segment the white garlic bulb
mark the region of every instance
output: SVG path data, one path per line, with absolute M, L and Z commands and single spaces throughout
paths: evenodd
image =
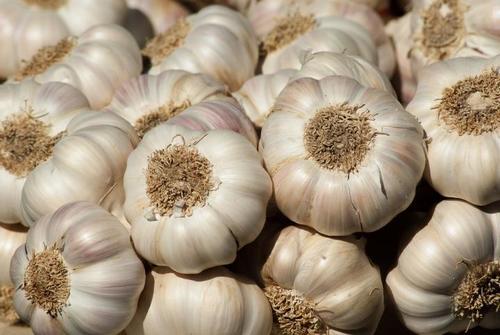
M 261 231 L 265 221 L 267 203 L 271 195 L 272 187 L 270 179 L 262 165 L 262 159 L 253 145 L 242 136 L 231 131 L 215 130 L 206 132 L 194 131 L 175 125 L 161 124 L 148 132 L 129 158 L 124 179 L 126 198 L 124 209 L 126 217 L 132 226 L 131 235 L 138 253 L 153 264 L 167 266 L 180 273 L 198 273 L 208 268 L 233 262 L 238 249 L 254 240 Z
M 244 81 L 253 76 L 258 58 L 258 52 L 257 39 L 247 19 L 237 12 L 222 6 L 209 6 L 197 13 L 180 20 L 168 30 L 152 39 L 142 52 L 150 58 L 153 66 L 148 73 L 153 74 L 158 74 L 166 70 L 173 69 L 183 70 L 194 73 L 205 73 L 225 83 L 232 90 L 236 90 L 242 85 Z
M 79 202 L 65 205 L 53 213 L 42 218 L 29 230 L 26 244 L 18 248 L 11 262 L 10 275 L 16 289 L 14 297 L 14 305 L 22 320 L 31 325 L 36 334 L 117 334 L 125 328 L 135 314 L 139 297 L 145 282 L 145 274 L 143 265 L 135 253 L 127 231 L 118 220 L 102 208 L 91 203 Z
M 425 163 L 423 132 L 416 120 L 406 112 L 394 97 L 385 91 L 363 87 L 353 79 L 337 76 L 330 76 L 318 81 L 310 78 L 299 79 L 288 84 L 277 99 L 272 112 L 262 128 L 260 147 L 267 169 L 272 177 L 277 205 L 284 214 L 294 222 L 312 227 L 319 232 L 328 235 L 347 235 L 356 232 L 370 232 L 381 228 L 411 203 L 415 193 L 415 188 L 424 171 Z
M 327 335 L 354 334 L 359 335 L 374 334 L 384 309 L 384 296 L 382 283 L 379 271 L 369 260 L 364 252 L 364 241 L 350 237 L 342 239 L 330 238 L 304 228 L 289 226 L 281 231 L 276 239 L 272 239 L 273 245 L 270 254 L 264 264 L 260 273 L 265 285 L 265 293 L 273 307 L 275 327 L 280 330 L 279 334 L 323 334 Z
M 46 46 L 55 44 L 62 39 L 72 34 L 77 36 L 92 26 L 109 23 L 119 23 L 126 14 L 126 5 L 124 0 L 89 0 L 85 1 L 77 0 L 0 0 L 0 19 L 2 26 L 0 33 L 0 43 L 2 47 L 0 51 L 0 76 L 5 78 L 13 74 L 41 48 Z
M 89 108 L 88 101 L 80 91 L 66 84 L 56 83 L 39 84 L 31 80 L 26 80 L 18 84 L 4 84 L 0 86 L 0 182 L 1 186 L 0 191 L 0 222 L 7 223 L 18 223 L 21 219 L 21 193 L 27 177 L 37 166 L 52 156 L 54 146 L 63 135 L 67 125 L 76 114 Z
M 430 140 L 428 144 L 428 165 L 426 177 L 429 182 L 438 192 L 447 197 L 459 198 L 478 205 L 483 205 L 500 200 L 500 170 L 498 169 L 500 121 L 500 56 L 488 59 L 474 57 L 452 59 L 433 64 L 421 70 L 416 95 L 406 109 L 418 118 Z
M 214 268 L 195 275 L 180 275 L 166 268 L 156 267 L 147 277 L 145 289 L 141 297 L 137 313 L 127 329 L 127 334 L 132 335 L 255 335 L 269 335 L 272 327 L 272 316 L 269 304 L 260 288 L 250 281 L 234 274 L 222 267 Z
M 373 9 L 365 5 L 346 0 L 338 0 L 334 1 L 326 0 L 310 0 L 306 1 L 284 0 L 261 0 L 251 7 L 248 14 L 250 21 L 258 36 L 261 40 L 265 40 L 273 30 L 277 29 L 279 24 L 288 20 L 292 24 L 291 19 L 299 13 L 304 16 L 312 15 L 313 18 L 318 19 L 331 16 L 343 18 L 357 23 L 366 29 L 367 32 L 371 35 L 373 42 L 367 42 L 371 44 L 375 42 L 378 64 L 382 71 L 390 77 L 393 74 L 395 66 L 395 57 L 393 48 L 391 42 L 385 32 L 383 21 Z M 300 22 L 289 26 L 294 33 L 302 31 L 308 26 Z M 317 48 L 313 51 L 327 51 L 324 45 L 322 50 Z
M 387 283 L 405 324 L 411 330 L 419 334 L 444 334 L 448 332 L 457 333 L 478 326 L 493 329 L 500 329 L 499 295 L 500 291 L 500 203 L 481 209 L 477 208 L 465 202 L 457 200 L 445 200 L 437 205 L 427 226 L 417 233 L 401 254 L 397 266 L 387 277 Z
M 134 129 L 128 122 L 112 112 L 101 112 L 85 111 L 74 117 L 66 128 L 61 128 L 62 138 L 54 145 L 51 157 L 39 165 L 28 175 L 22 191 L 22 223 L 29 226 L 33 225 L 35 221 L 66 203 L 74 201 L 87 201 L 101 205 L 118 217 L 122 218 L 123 191 L 122 180 L 126 165 L 128 156 L 136 146 L 138 139 Z
M 127 4 L 130 8 L 137 9 L 143 12 L 149 19 L 153 27 L 156 34 L 166 31 L 169 28 L 179 19 L 189 14 L 188 10 L 181 4 L 174 0 L 126 0 Z
M 114 91 L 122 82 L 139 75 L 142 69 L 142 61 L 139 48 L 131 34 L 122 27 L 115 25 L 100 25 L 86 31 L 78 37 L 72 36 L 64 38 L 55 45 L 42 48 L 13 76 L 12 80 L 19 81 L 33 76 L 36 81 L 43 83 L 54 81 L 67 83 L 78 88 L 88 99 L 92 108 L 96 109 L 104 107 L 111 101 Z

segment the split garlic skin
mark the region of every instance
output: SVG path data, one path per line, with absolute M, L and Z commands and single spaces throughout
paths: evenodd
M 19 223 L 21 219 L 21 194 L 28 175 L 32 172 L 35 167 L 42 163 L 52 155 L 53 147 L 72 118 L 80 112 L 88 110 L 89 104 L 85 96 L 77 89 L 62 83 L 52 83 L 40 84 L 30 80 L 26 80 L 18 84 L 4 84 L 0 86 L 0 179 L 2 187 L 0 191 L 0 222 L 7 223 Z
M 0 5 L 0 21 L 4 24 L 0 33 L 0 57 L 2 61 L 0 65 L 0 77 L 6 78 L 17 72 L 22 66 L 24 61 L 28 61 L 40 48 L 55 44 L 62 39 L 70 35 L 78 35 L 95 25 L 110 23 L 119 23 L 126 14 L 126 5 L 124 0 L 110 0 L 106 1 L 96 0 L 83 1 L 79 0 L 55 0 L 51 1 L 41 0 L 1 0 Z
M 249 78 L 253 76 L 258 59 L 258 50 L 257 39 L 247 19 L 241 14 L 226 7 L 213 5 L 205 8 L 199 12 L 179 21 L 167 31 L 151 40 L 142 52 L 150 58 L 153 65 L 149 73 L 155 75 L 167 70 L 176 69 L 196 73 L 205 73 L 225 83 L 232 91 L 236 90 Z
M 42 218 L 29 230 L 26 244 L 17 249 L 10 266 L 10 275 L 16 289 L 14 300 L 15 307 L 22 320 L 29 324 L 36 334 L 117 334 L 122 331 L 134 316 L 139 298 L 145 282 L 145 274 L 143 265 L 135 253 L 127 231 L 116 218 L 99 206 L 84 202 L 67 204 L 53 213 Z M 52 288 L 47 295 L 47 284 Z
M 273 109 L 262 130 L 260 144 L 266 167 L 272 177 L 277 205 L 288 218 L 297 223 L 309 226 L 323 234 L 332 236 L 347 235 L 357 232 L 370 232 L 381 228 L 411 203 L 425 167 L 425 156 L 422 130 L 415 118 L 406 112 L 392 95 L 381 90 L 363 87 L 353 79 L 337 76 L 330 76 L 318 81 L 310 78 L 302 78 L 289 83 L 277 99 Z
M 85 111 L 74 117 L 65 129 L 65 133 L 61 140 L 54 146 L 52 156 L 46 161 L 37 166 L 27 178 L 22 191 L 22 224 L 30 226 L 43 216 L 55 210 L 66 203 L 74 201 L 88 201 L 103 206 L 119 218 L 123 217 L 122 208 L 124 197 L 122 185 L 122 181 L 128 157 L 137 144 L 138 138 L 133 128 L 126 120 L 111 112 L 103 112 Z
M 283 334 L 306 334 L 308 330 L 312 334 L 339 335 L 354 334 L 358 335 L 374 334 L 384 309 L 384 298 L 383 287 L 379 271 L 366 256 L 364 250 L 364 241 L 351 237 L 339 239 L 327 237 L 305 228 L 290 226 L 281 231 L 273 242 L 271 251 L 260 273 L 265 285 L 264 290 L 274 310 L 275 328 L 280 328 Z
M 444 200 L 437 205 L 428 224 L 418 233 L 403 251 L 399 259 L 397 267 L 388 274 L 387 283 L 405 324 L 411 330 L 419 334 L 444 334 L 448 332 L 458 333 L 476 326 L 493 329 L 500 329 L 500 316 L 498 310 L 498 303 L 500 268 L 500 208 L 498 203 L 481 209 L 459 200 Z M 484 283 L 476 288 L 485 294 L 483 302 L 480 301 L 481 297 L 469 282 Z M 491 299 L 492 305 L 486 304 L 493 291 L 497 301 Z M 482 265 L 488 264 L 493 271 L 489 274 Z M 484 306 L 484 309 L 469 308 L 471 306 Z M 495 280 L 496 274 L 496 282 L 487 283 L 489 279 Z M 483 317 L 477 318 L 476 312 L 480 313 Z M 474 322 L 470 319 L 474 314 Z M 462 317 L 458 317 L 462 312 L 464 313 Z M 477 275 L 472 275 L 475 270 Z M 483 277 L 482 281 L 477 278 Z
M 83 92 L 88 99 L 92 108 L 98 109 L 108 105 L 113 97 L 115 89 L 128 79 L 138 76 L 142 69 L 142 60 L 139 48 L 132 35 L 125 29 L 117 25 L 101 25 L 89 29 L 79 36 L 70 36 L 60 41 L 55 45 L 42 49 L 22 68 L 10 79 L 18 81 L 27 78 L 32 77 L 38 82 L 42 83 L 54 81 L 68 83 Z
M 260 288 L 250 281 L 233 273 L 222 267 L 213 268 L 196 275 L 180 275 L 165 267 L 163 268 L 156 267 L 147 277 L 145 289 L 141 297 L 137 313 L 127 329 L 127 334 L 134 335 L 270 335 L 272 325 L 272 314 L 269 304 Z
M 499 118 L 500 56 L 489 59 L 472 57 L 452 59 L 433 64 L 421 70 L 416 94 L 406 110 L 416 116 L 424 129 L 429 140 L 427 147 L 428 164 L 425 175 L 430 184 L 443 196 L 463 199 L 477 205 L 484 205 L 500 200 L 500 171 L 498 167 L 498 158 L 500 151 L 498 140 L 500 129 Z
M 126 0 L 127 4 L 130 8 L 137 9 L 145 14 L 151 23 L 156 34 L 166 31 L 169 28 L 179 19 L 189 14 L 189 11 L 181 4 L 174 0 Z

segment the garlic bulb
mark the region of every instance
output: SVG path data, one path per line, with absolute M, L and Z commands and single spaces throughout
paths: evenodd
M 40 48 L 54 44 L 71 34 L 79 35 L 92 26 L 109 23 L 119 23 L 126 14 L 126 5 L 124 0 L 89 0 L 85 1 L 77 0 L 0 0 L 0 19 L 2 26 L 0 33 L 0 60 L 0 77 L 5 78 L 17 72 L 25 61 L 29 60 Z
M 140 74 L 142 67 L 142 61 L 139 48 L 132 35 L 123 28 L 116 25 L 99 25 L 88 30 L 78 37 L 74 36 L 64 38 L 55 45 L 42 48 L 12 78 L 17 81 L 30 77 L 41 83 L 55 81 L 64 82 L 76 87 L 86 95 L 93 109 L 97 109 L 105 106 L 111 101 L 115 89 L 123 82 Z
M 86 111 L 79 114 L 73 118 L 66 128 L 61 128 L 62 136 L 58 143 L 53 146 L 52 155 L 44 162 L 40 164 L 28 175 L 22 191 L 22 223 L 29 226 L 33 225 L 35 221 L 66 203 L 74 201 L 87 201 L 101 205 L 118 217 L 122 217 L 123 192 L 122 180 L 126 165 L 128 156 L 136 146 L 138 139 L 132 126 L 122 118 L 111 112 L 100 112 Z
M 1 186 L 0 191 L 0 222 L 7 223 L 18 223 L 21 219 L 21 193 L 27 177 L 37 166 L 51 157 L 55 145 L 62 137 L 69 121 L 78 113 L 89 108 L 88 101 L 80 91 L 66 84 L 56 83 L 39 84 L 31 80 L 26 80 L 18 84 L 4 84 L 0 86 L 0 182 Z
M 158 35 L 150 41 L 142 52 L 150 58 L 153 66 L 148 73 L 153 74 L 158 74 L 166 70 L 173 69 L 183 70 L 194 73 L 205 73 L 227 84 L 231 90 L 236 90 L 242 85 L 244 81 L 253 76 L 258 57 L 257 39 L 248 21 L 239 13 L 223 6 L 209 6 L 197 13 L 180 20 L 163 34 Z
M 248 16 L 253 27 L 261 40 L 266 40 L 272 31 L 279 31 L 279 25 L 287 22 L 291 23 L 290 28 L 293 33 L 303 32 L 309 26 L 303 24 L 304 20 L 294 23 L 290 18 L 296 17 L 298 12 L 304 18 L 311 14 L 313 19 L 322 21 L 322 18 L 333 16 L 345 18 L 361 25 L 372 37 L 372 42 L 367 42 L 370 46 L 375 43 L 378 56 L 378 64 L 382 71 L 390 77 L 393 73 L 395 66 L 395 60 L 394 51 L 391 42 L 385 32 L 383 21 L 372 8 L 349 0 L 338 0 L 334 1 L 326 0 L 310 0 L 306 1 L 284 0 L 262 0 L 250 8 Z M 322 49 L 317 48 L 313 51 L 327 51 L 323 45 Z M 354 30 L 349 29 L 348 33 L 353 34 Z
M 387 276 L 387 283 L 405 324 L 411 330 L 419 334 L 443 334 L 449 332 L 457 333 L 478 326 L 493 329 L 500 329 L 499 299 L 500 285 L 500 204 L 497 203 L 487 208 L 479 209 L 465 202 L 457 200 L 445 200 L 437 205 L 428 224 L 418 233 L 403 251 L 398 262 L 398 266 Z
M 161 124 L 148 132 L 136 149 L 130 154 L 124 179 L 126 199 L 124 209 L 126 217 L 132 226 L 131 235 L 136 249 L 140 255 L 155 265 L 165 265 L 180 273 L 198 273 L 208 268 L 233 262 L 238 249 L 254 240 L 261 231 L 265 221 L 266 207 L 272 191 L 271 181 L 262 165 L 262 159 L 252 144 L 242 136 L 231 131 L 215 130 L 206 132 L 194 131 L 174 125 Z
M 424 66 L 444 59 L 469 56 L 490 57 L 500 54 L 500 1 L 494 0 L 477 1 L 473 0 L 419 0 L 414 2 L 412 13 L 412 28 L 413 38 L 411 52 L 412 67 L 415 74 Z
M 320 80 L 304 78 L 293 81 L 281 92 L 262 130 L 260 145 L 267 169 L 272 177 L 277 205 L 288 218 L 297 223 L 313 227 L 318 232 L 328 235 L 346 235 L 361 231 L 370 232 L 379 229 L 410 204 L 415 194 L 415 188 L 422 175 L 425 165 L 423 133 L 418 123 L 410 114 L 406 113 L 394 97 L 385 91 L 363 87 L 353 79 L 337 76 L 330 76 Z
M 222 267 L 217 267 L 195 275 L 180 275 L 166 268 L 154 268 L 147 277 L 145 289 L 140 300 L 137 314 L 127 328 L 127 334 L 132 335 L 259 335 L 269 335 L 272 327 L 272 316 L 269 304 L 260 288 L 250 281 L 234 274 Z
M 144 13 L 149 19 L 153 26 L 155 33 L 158 34 L 165 31 L 173 25 L 174 25 L 177 20 L 189 14 L 189 11 L 183 6 L 175 0 L 126 0 L 127 4 L 130 8 L 138 9 Z
M 84 202 L 78 202 L 65 205 L 53 213 L 42 218 L 29 230 L 26 244 L 18 248 L 11 262 L 10 275 L 16 289 L 14 297 L 14 305 L 22 320 L 30 324 L 36 334 L 117 334 L 126 327 L 134 315 L 140 295 L 145 283 L 144 267 L 134 251 L 127 231 L 116 218 L 97 205 Z
M 500 121 L 500 56 L 488 59 L 474 57 L 453 59 L 433 64 L 421 70 L 416 95 L 406 109 L 418 118 L 430 140 L 428 144 L 428 165 L 426 178 L 435 189 L 444 196 L 460 198 L 477 205 L 483 205 L 500 200 L 500 170 L 498 169 Z
M 307 229 L 290 226 L 280 232 L 261 271 L 261 276 L 265 285 L 265 293 L 269 300 L 273 309 L 275 325 L 284 335 L 301 334 L 322 334 L 329 335 L 352 334 L 373 334 L 383 313 L 384 305 L 383 287 L 379 271 L 369 260 L 364 253 L 364 241 L 350 237 L 342 239 L 329 238 Z

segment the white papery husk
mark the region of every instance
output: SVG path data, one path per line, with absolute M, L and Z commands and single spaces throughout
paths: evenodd
M 229 271 L 223 267 L 214 268 L 195 275 L 184 275 L 178 274 L 165 267 L 155 267 L 147 277 L 145 289 L 140 300 L 137 314 L 127 328 L 127 335 L 177 335 L 181 334 L 200 335 L 267 335 L 271 334 L 272 316 L 269 304 L 260 288 L 252 282 Z
M 436 108 L 440 103 L 444 89 L 452 86 L 461 80 L 478 75 L 488 70 L 494 69 L 500 73 L 500 56 L 489 59 L 473 57 L 452 59 L 430 65 L 421 70 L 416 95 L 407 107 L 407 111 L 417 117 L 425 131 L 428 138 L 427 151 L 428 162 L 425 177 L 435 190 L 446 197 L 460 198 L 477 205 L 484 205 L 500 200 L 500 171 L 498 167 L 498 158 L 500 154 L 499 138 L 500 134 L 500 129 L 478 135 L 468 134 L 459 135 L 457 131 L 449 128 L 445 123 L 441 122 Z M 494 104 L 500 103 L 497 99 Z
M 174 69 L 183 70 L 194 73 L 205 73 L 225 83 L 232 90 L 236 90 L 242 85 L 244 81 L 253 76 L 258 59 L 258 52 L 257 39 L 248 21 L 242 14 L 223 6 L 212 5 L 195 14 L 189 15 L 185 19 L 189 26 L 189 30 L 181 45 L 176 48 L 168 55 L 159 62 L 153 62 L 153 67 L 149 70 L 149 74 L 158 74 L 166 70 Z
M 127 4 L 130 8 L 137 9 L 144 13 L 150 21 L 156 34 L 166 31 L 170 27 L 179 19 L 189 14 L 189 11 L 181 4 L 174 0 L 126 0 Z
M 145 282 L 145 274 L 143 264 L 135 253 L 127 231 L 118 220 L 99 206 L 84 201 L 65 205 L 53 213 L 42 218 L 28 232 L 26 244 L 18 248 L 13 258 L 10 269 L 10 276 L 16 288 L 14 299 L 15 307 L 22 320 L 31 325 L 36 334 L 117 334 L 125 328 L 135 314 L 139 297 Z M 55 318 L 51 316 L 35 302 L 28 300 L 23 285 L 28 265 L 34 253 L 39 253 L 54 245 L 58 247 L 68 274 L 70 292 L 66 304 Z
M 134 244 L 139 254 L 153 264 L 167 266 L 180 273 L 198 273 L 208 268 L 233 262 L 238 250 L 255 239 L 262 229 L 265 221 L 267 204 L 272 192 L 271 180 L 262 165 L 262 159 L 252 144 L 242 136 L 234 132 L 225 130 L 215 130 L 206 132 L 194 131 L 175 125 L 164 123 L 150 130 L 129 157 L 124 179 L 126 198 L 124 207 L 125 215 L 132 226 L 131 233 Z M 201 156 L 205 157 L 212 165 L 212 179 L 216 187 L 210 190 L 205 202 L 194 206 L 191 214 L 176 211 L 162 216 L 147 194 L 146 171 L 148 167 L 148 160 L 155 151 L 168 148 L 173 145 L 188 145 L 195 148 Z
M 466 319 L 459 319 L 454 316 L 452 309 L 452 296 L 468 271 L 468 266 L 500 260 L 500 207 L 498 203 L 485 208 L 477 208 L 463 201 L 457 200 L 444 200 L 437 205 L 428 224 L 416 234 L 400 255 L 397 267 L 389 273 L 386 281 L 406 327 L 417 334 L 432 334 L 459 333 L 477 326 L 492 329 L 500 329 L 500 312 L 489 311 L 479 323 L 471 323 Z
M 0 19 L 2 26 L 0 33 L 0 57 L 2 61 L 0 65 L 0 76 L 5 78 L 13 74 L 21 68 L 23 61 L 27 61 L 42 47 L 55 44 L 62 39 L 70 35 L 79 35 L 92 26 L 109 23 L 119 23 L 124 18 L 126 11 L 126 5 L 124 0 L 90 0 L 86 1 L 76 0 L 69 0 L 57 10 L 49 10 L 26 4 L 24 0 L 1 0 L 0 5 Z
M 288 218 L 297 223 L 309 226 L 323 234 L 335 236 L 351 234 L 355 232 L 370 232 L 381 228 L 411 203 L 415 193 L 415 187 L 421 178 L 425 165 L 425 156 L 422 130 L 415 118 L 406 113 L 394 96 L 381 90 L 363 87 L 353 79 L 337 76 L 330 76 L 318 81 L 310 78 L 302 78 L 289 83 L 277 99 L 272 112 L 262 128 L 260 147 L 267 169 L 272 177 L 277 205 Z M 379 134 L 373 138 L 368 151 L 356 169 L 350 173 L 324 168 L 312 157 L 308 158 L 308 152 L 304 140 L 304 130 L 309 121 L 316 115 L 317 111 L 325 107 L 342 105 L 361 106 L 358 110 L 367 111 L 370 115 L 369 125 Z

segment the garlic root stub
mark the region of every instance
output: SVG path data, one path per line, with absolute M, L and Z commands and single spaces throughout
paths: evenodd
M 409 205 L 414 196 L 416 186 L 423 174 L 425 163 L 423 132 L 415 118 L 406 112 L 392 95 L 384 91 L 362 87 L 353 79 L 337 76 L 330 76 L 320 80 L 304 78 L 293 81 L 281 92 L 268 119 L 264 125 L 259 145 L 268 171 L 272 177 L 277 205 L 288 218 L 297 223 L 309 226 L 321 233 L 334 236 L 347 235 L 357 232 L 369 232 L 379 229 Z
M 14 297 L 14 305 L 22 320 L 29 324 L 37 334 L 116 334 L 123 330 L 135 314 L 139 297 L 145 282 L 145 274 L 143 264 L 135 253 L 127 231 L 118 220 L 102 208 L 94 204 L 83 202 L 69 203 L 41 219 L 29 230 L 26 244 L 18 248 L 11 262 L 10 275 L 16 289 Z
M 463 201 L 457 200 L 444 200 L 437 205 L 428 224 L 419 232 L 414 237 L 400 255 L 397 267 L 388 274 L 387 283 L 397 307 L 401 313 L 405 324 L 409 329 L 419 334 L 444 334 L 448 332 L 458 333 L 476 326 L 492 329 L 500 329 L 499 299 L 500 291 L 500 204 L 496 203 L 484 208 L 477 208 Z

